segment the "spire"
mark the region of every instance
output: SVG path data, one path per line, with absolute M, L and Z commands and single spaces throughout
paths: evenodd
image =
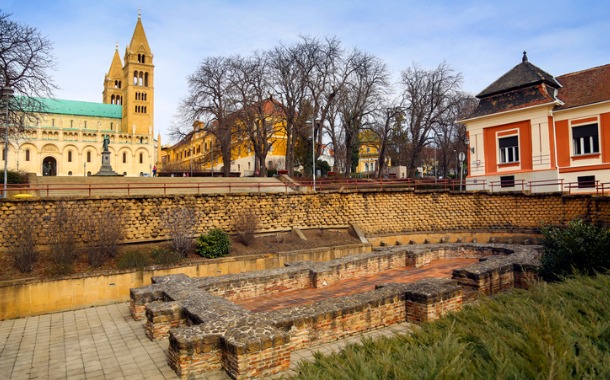
M 528 62 L 527 53 L 528 52 L 524 51 L 523 52 L 522 62 Z
M 132 38 L 126 49 L 127 54 L 137 54 L 142 52 L 149 56 L 153 56 L 149 45 L 147 39 L 142 23 L 141 16 L 141 12 L 139 9 L 138 14 L 138 18 L 133 34 Z

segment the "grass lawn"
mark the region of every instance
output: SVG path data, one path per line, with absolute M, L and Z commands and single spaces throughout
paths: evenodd
M 595 277 L 578 277 L 554 284 L 540 283 L 526 291 L 517 290 L 484 299 L 438 321 L 423 325 L 421 329 L 411 335 L 375 340 L 365 340 L 359 344 L 349 346 L 339 353 L 327 356 L 318 355 L 315 362 L 300 364 L 297 378 L 304 379 L 549 379 L 585 378 L 610 379 L 610 275 L 600 275 Z

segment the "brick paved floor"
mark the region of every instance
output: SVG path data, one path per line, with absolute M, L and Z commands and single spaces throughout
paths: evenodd
M 434 261 L 421 268 L 407 267 L 395 270 L 390 270 L 340 282 L 323 288 L 313 288 L 290 291 L 244 300 L 235 301 L 235 303 L 251 311 L 258 312 L 275 310 L 314 303 L 326 299 L 332 298 L 374 290 L 376 284 L 395 282 L 403 283 L 411 282 L 426 278 L 451 278 L 453 269 L 460 268 L 478 262 L 478 259 L 458 258 L 456 259 L 443 259 Z

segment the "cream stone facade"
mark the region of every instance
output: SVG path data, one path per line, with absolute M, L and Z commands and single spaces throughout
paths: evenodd
M 123 66 L 117 45 L 110 68 L 104 79 L 103 103 L 53 99 L 38 99 L 43 106 L 35 121 L 26 126 L 22 132 L 11 138 L 8 151 L 8 170 L 16 170 L 41 176 L 79 176 L 94 175 L 100 170 L 103 138 L 109 136 L 110 164 L 115 172 L 128 176 L 138 176 L 151 173 L 157 159 L 154 136 L 154 76 L 153 55 L 147 40 L 141 20 L 139 15 L 133 35 L 125 50 Z M 7 158 L 2 154 L 0 164 Z
M 467 188 L 471 190 L 490 189 L 494 191 L 528 191 L 535 192 L 564 191 L 584 193 L 589 192 L 610 192 L 610 65 L 602 66 L 554 77 L 530 63 L 524 52 L 523 61 L 478 94 L 480 102 L 472 117 L 464 121 L 469 141 L 469 171 Z

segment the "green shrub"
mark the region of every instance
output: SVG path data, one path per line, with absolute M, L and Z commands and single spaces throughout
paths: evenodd
M 154 248 L 151 252 L 150 256 L 155 264 L 162 265 L 167 265 L 180 263 L 183 258 L 179 253 L 168 249 L 162 248 Z
M 206 234 L 201 234 L 196 241 L 197 253 L 206 258 L 214 258 L 223 256 L 229 253 L 230 243 L 229 235 L 224 231 L 220 229 L 212 229 Z
M 8 172 L 7 170 L 7 183 L 10 184 L 23 184 L 28 183 L 28 179 L 27 175 L 23 172 L 19 171 L 13 171 L 9 170 Z M 0 178 L 4 178 L 4 171 L 0 169 Z
M 128 251 L 122 255 L 119 259 L 116 266 L 120 269 L 126 269 L 135 268 L 140 270 L 144 268 L 150 264 L 150 257 L 146 254 L 140 251 Z
M 575 273 L 590 275 L 597 272 L 606 270 L 610 268 L 610 235 L 607 229 L 590 225 L 578 219 L 569 223 L 567 227 L 542 226 L 541 231 L 544 237 L 544 250 L 541 260 L 542 267 L 540 273 L 543 278 L 548 281 L 556 281 Z

